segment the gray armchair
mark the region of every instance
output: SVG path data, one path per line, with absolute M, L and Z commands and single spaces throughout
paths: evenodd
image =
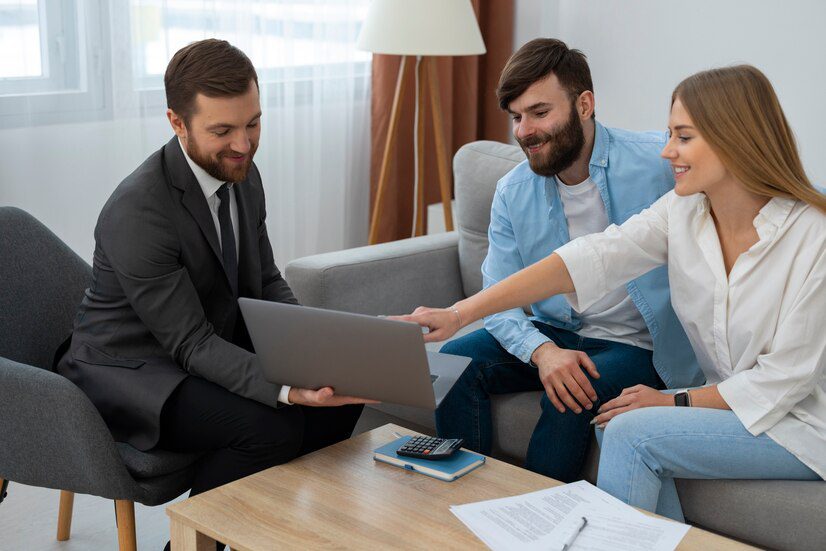
M 465 145 L 455 155 L 453 164 L 456 202 L 456 232 L 411 239 L 297 259 L 286 266 L 286 277 L 301 303 L 305 305 L 370 314 L 408 312 L 420 305 L 444 307 L 481 289 L 480 267 L 487 251 L 487 233 L 491 203 L 497 180 L 525 158 L 518 147 L 495 142 L 481 141 Z M 678 480 L 678 489 L 687 519 L 693 524 L 765 547 L 794 550 L 823 549 L 826 542 L 826 482 L 714 480 Z M 523 463 L 531 433 L 540 413 L 538 391 L 493 397 L 493 456 L 519 464 Z M 391 421 L 431 433 L 435 430 L 432 412 L 390 405 L 375 406 Z M 582 476 L 594 482 L 598 461 L 598 445 L 592 444 Z
M 57 237 L 30 215 L 16 208 L 0 206 L 0 281 L 4 282 L 0 300 L 0 479 L 61 490 L 58 524 L 58 540 L 69 539 L 74 493 L 91 494 L 115 500 L 116 517 L 120 550 L 136 549 L 134 502 L 155 505 L 171 500 L 191 487 L 192 465 L 199 455 L 164 452 L 141 452 L 126 444 L 116 443 L 96 409 L 83 392 L 68 380 L 50 370 L 56 348 L 69 333 L 82 296 L 92 277 L 90 268 Z M 13 488 L 2 506 L 13 507 Z

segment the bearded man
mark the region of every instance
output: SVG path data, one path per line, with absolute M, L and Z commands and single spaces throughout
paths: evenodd
M 682 388 L 703 381 L 685 333 L 671 308 L 667 274 L 664 266 L 620 288 L 586 311 L 575 312 L 562 295 L 531 304 L 530 315 L 520 308 L 485 318 L 485 328 L 446 344 L 441 351 L 474 359 L 435 413 L 439 436 L 465 439 L 467 446 L 489 455 L 492 442 L 491 395 L 543 389 L 541 414 L 530 440 L 525 467 L 567 483 L 579 477 L 589 442 L 590 423 L 601 404 L 616 397 L 626 387 L 642 384 L 655 388 Z M 674 188 L 674 177 L 668 163 L 658 155 L 666 142 L 666 134 L 633 132 L 605 127 L 595 120 L 593 84 L 585 56 L 556 39 L 535 39 L 515 53 L 504 68 L 497 91 L 500 107 L 512 116 L 514 136 L 528 157 L 498 182 L 492 205 L 488 254 L 482 266 L 484 288 L 544 258 L 570 240 L 622 223 Z
M 225 41 L 210 39 L 187 45 L 173 56 L 164 75 L 168 118 L 175 136 L 118 185 L 103 208 L 96 226 L 92 284 L 86 291 L 70 337 L 58 355 L 57 370 L 77 384 L 95 404 L 116 440 L 141 450 L 160 449 L 178 452 L 201 452 L 192 486 L 192 496 L 348 437 L 360 415 L 363 400 L 335 395 L 330 387 L 312 390 L 278 385 L 265 381 L 237 304 L 238 296 L 289 303 L 298 303 L 275 264 L 267 232 L 264 190 L 253 158 L 259 143 L 262 117 L 256 71 L 245 54 Z

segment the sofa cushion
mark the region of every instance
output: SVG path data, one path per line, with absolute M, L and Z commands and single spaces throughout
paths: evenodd
M 690 523 L 767 548 L 792 551 L 821 550 L 826 547 L 826 481 L 746 480 L 677 480 L 677 487 L 685 517 Z
M 481 265 L 487 253 L 488 245 L 487 233 L 490 220 L 490 211 L 497 181 L 526 158 L 519 146 L 490 141 L 475 141 L 464 146 L 455 154 L 453 167 L 454 171 L 456 206 L 456 225 L 459 235 L 459 259 L 464 292 L 467 297 L 482 289 Z

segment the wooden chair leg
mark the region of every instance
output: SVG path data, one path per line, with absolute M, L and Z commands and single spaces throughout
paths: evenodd
M 10 481 L 6 479 L 0 478 L 0 502 L 1 504 L 7 495 L 7 490 L 9 482 Z
M 57 536 L 56 537 L 57 541 L 66 541 L 70 538 L 73 509 L 74 493 L 69 491 L 65 491 L 61 490 L 60 495 L 58 518 Z
M 119 551 L 136 551 L 137 547 L 136 542 L 136 538 L 134 508 L 134 502 L 126 500 L 115 500 L 116 520 L 118 532 Z

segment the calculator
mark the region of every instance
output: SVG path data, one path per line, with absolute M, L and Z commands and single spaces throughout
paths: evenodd
M 463 445 L 464 439 L 446 439 L 435 437 L 421 436 L 417 436 L 412 438 L 395 452 L 399 455 L 424 459 L 442 459 L 450 456 Z

